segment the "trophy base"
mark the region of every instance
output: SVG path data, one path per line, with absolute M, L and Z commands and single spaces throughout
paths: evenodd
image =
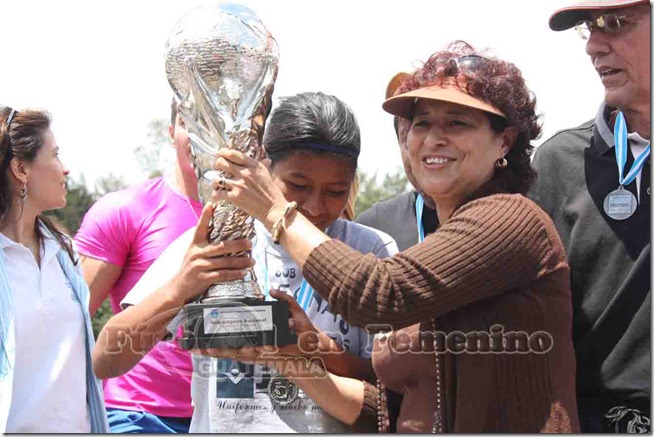
M 288 303 L 276 301 L 248 302 L 222 299 L 218 299 L 208 303 L 204 302 L 188 304 L 183 307 L 184 320 L 183 325 L 183 337 L 178 339 L 179 346 L 185 350 L 216 348 L 238 348 L 246 346 L 283 346 L 296 343 L 298 338 L 288 327 L 289 314 Z

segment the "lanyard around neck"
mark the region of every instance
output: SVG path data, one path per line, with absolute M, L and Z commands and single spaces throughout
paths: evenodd
M 627 159 L 627 148 L 628 140 L 626 123 L 622 112 L 618 112 L 615 123 L 614 129 L 615 151 L 619 177 L 619 185 L 622 186 L 629 185 L 636 177 L 640 172 L 650 154 L 650 145 L 649 143 L 643 153 L 635 160 L 625 177 L 624 173 L 624 169 Z
M 415 204 L 416 219 L 417 223 L 418 237 L 418 242 L 423 242 L 425 238 L 424 228 L 423 223 L 422 217 L 424 209 L 424 199 L 422 195 L 418 193 Z

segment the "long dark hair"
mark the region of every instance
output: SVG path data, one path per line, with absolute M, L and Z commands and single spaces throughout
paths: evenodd
M 4 225 L 9 216 L 12 205 L 12 192 L 9 174 L 9 166 L 12 159 L 16 159 L 29 163 L 35 159 L 44 142 L 44 134 L 51 126 L 51 116 L 47 111 L 31 110 L 15 111 L 9 107 L 2 107 L 0 111 L 0 225 Z M 70 238 L 62 230 L 53 220 L 41 214 L 35 219 L 35 232 L 40 241 L 43 241 L 43 236 L 39 225 L 42 224 L 54 237 L 69 256 L 73 264 L 77 264 Z
M 325 154 L 344 159 L 355 171 L 360 150 L 361 142 L 359 127 L 355 116 L 351 109 L 343 102 L 334 96 L 318 92 L 305 92 L 283 99 L 280 105 L 272 111 L 265 133 L 264 140 L 265 150 L 273 165 L 278 161 L 294 153 L 305 152 L 317 154 Z

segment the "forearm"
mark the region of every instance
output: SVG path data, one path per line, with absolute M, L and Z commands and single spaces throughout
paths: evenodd
M 371 361 L 350 353 L 344 353 L 324 355 L 324 354 L 319 357 L 323 360 L 325 366 L 329 371 L 341 376 L 367 380 L 373 373 Z
M 129 307 L 111 318 L 103 328 L 97 340 L 93 353 L 93 368 L 97 377 L 103 379 L 120 376 L 128 371 L 141 360 L 146 353 L 156 345 L 167 333 L 166 327 L 179 311 L 185 302 L 174 291 L 173 280 L 170 283 L 158 290 L 138 304 Z
M 306 393 L 311 399 L 328 413 L 337 419 L 349 425 L 353 424 L 361 414 L 364 401 L 364 382 L 356 379 L 338 376 L 328 372 L 324 376 L 309 378 L 311 377 L 291 377 L 290 380 Z
M 318 358 L 323 364 L 328 371 L 341 376 L 367 380 L 373 373 L 371 361 L 351 353 L 346 352 L 342 346 L 322 332 L 320 334 L 320 349 L 314 353 L 310 354 L 309 358 Z
M 120 276 L 122 271 L 122 266 L 115 265 L 101 260 L 86 256 L 81 256 L 80 260 L 83 272 L 84 278 L 89 287 L 90 293 L 89 309 L 91 316 L 95 313 L 109 295 L 110 291 Z

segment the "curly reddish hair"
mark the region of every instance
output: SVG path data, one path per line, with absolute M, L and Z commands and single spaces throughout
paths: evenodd
M 396 95 L 432 85 L 440 85 L 444 82 L 454 80 L 464 84 L 467 93 L 497 108 L 505 115 L 505 119 L 490 113 L 486 113 L 490 119 L 492 128 L 497 131 L 502 131 L 508 127 L 516 128 L 517 136 L 512 148 L 506 156 L 508 163 L 507 167 L 496 170 L 493 177 L 507 192 L 526 194 L 537 175 L 531 166 L 530 157 L 534 150 L 531 141 L 538 138 L 541 132 L 540 116 L 535 113 L 536 97 L 527 87 L 521 72 L 514 64 L 492 57 L 484 56 L 463 40 L 451 43 L 443 50 L 435 53 L 425 62 L 423 66 L 404 79 L 396 91 Z M 411 120 L 400 119 L 398 130 L 401 140 L 405 140 Z M 474 62 L 470 65 L 457 61 L 464 56 L 471 56 Z

